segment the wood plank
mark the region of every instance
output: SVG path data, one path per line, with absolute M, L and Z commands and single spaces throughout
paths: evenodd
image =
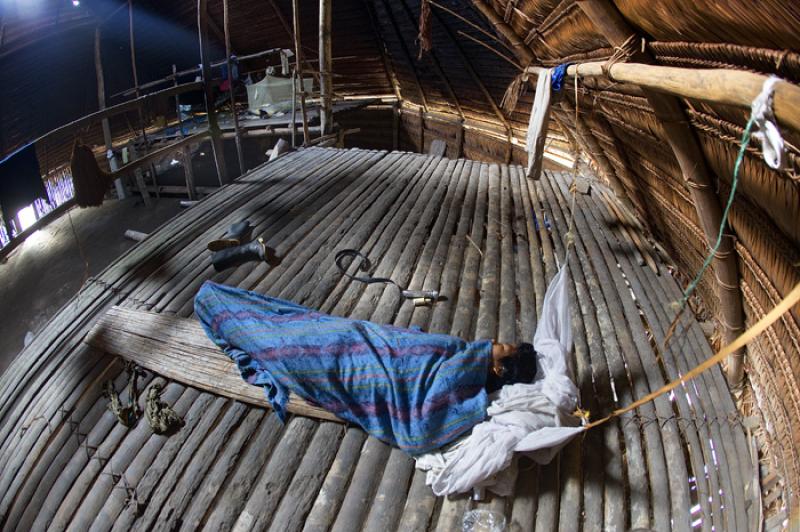
M 115 306 L 100 318 L 85 339 L 89 345 L 132 361 L 145 368 L 172 379 L 219 395 L 262 407 L 270 407 L 262 389 L 244 382 L 234 362 L 209 339 L 198 321 L 162 315 L 151 312 L 133 310 Z M 321 419 L 339 421 L 335 415 L 291 395 L 287 407 L 289 412 Z

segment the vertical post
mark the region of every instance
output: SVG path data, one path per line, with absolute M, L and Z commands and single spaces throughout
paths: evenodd
M 179 99 L 179 95 L 175 95 L 176 110 L 178 122 L 179 123 L 180 135 L 181 137 L 185 137 L 186 133 L 184 130 L 184 128 L 181 116 L 180 104 Z M 173 81 L 173 86 L 178 86 L 177 72 L 177 68 L 175 64 L 172 65 Z
M 424 138 L 425 118 L 424 114 L 424 110 L 421 106 L 419 109 L 419 126 L 420 124 L 419 133 L 419 141 L 420 145 L 419 149 L 419 153 L 425 153 Z
M 299 0 L 292 0 L 293 10 L 293 27 L 296 65 L 296 69 L 299 80 L 299 85 L 301 106 L 301 110 L 303 125 L 304 145 L 310 141 L 309 135 L 307 114 L 306 107 L 306 97 L 304 81 L 302 61 L 302 54 L 300 28 Z
M 331 41 L 332 13 L 332 0 L 320 0 L 319 7 L 319 61 L 320 75 L 321 109 L 320 116 L 321 124 L 321 136 L 330 133 L 332 126 L 332 99 L 333 95 L 332 72 L 332 45 Z
M 297 96 L 297 73 L 296 69 L 292 69 L 292 100 L 291 123 L 291 144 L 292 148 L 296 148 L 296 137 L 297 133 L 296 118 Z
M 400 102 L 398 101 L 393 104 L 392 109 L 393 120 L 392 133 L 392 149 L 396 152 L 399 148 L 399 138 L 400 106 Z
M 226 54 L 226 59 L 229 87 L 229 96 L 234 127 L 235 141 L 240 174 L 244 174 L 245 168 L 243 154 L 241 134 L 235 100 L 233 75 L 232 71 L 230 26 L 229 19 L 229 4 L 228 0 L 223 0 L 223 20 Z
M 101 57 L 101 35 L 99 26 L 95 29 L 94 48 L 94 56 L 97 84 L 98 107 L 101 111 L 106 108 L 105 97 L 104 76 Z M 110 128 L 110 124 L 108 118 L 103 118 L 101 123 L 107 158 L 112 172 L 116 171 L 119 165 L 116 156 L 113 151 L 113 146 Z M 118 198 L 123 199 L 127 198 L 127 193 L 123 184 L 121 178 L 116 178 L 114 183 Z
M 228 184 L 229 180 L 225 163 L 224 147 L 214 105 L 213 88 L 211 84 L 211 77 L 210 54 L 208 32 L 207 0 L 198 0 L 198 31 L 199 35 L 202 77 L 204 84 L 205 107 L 207 111 L 209 132 L 211 137 L 212 150 L 219 181 L 221 185 Z
M 142 168 L 136 168 L 134 171 L 135 182 L 141 194 L 146 207 L 152 207 L 152 201 L 146 186 L 144 179 Z M 129 143 L 129 147 L 130 161 L 134 161 L 139 157 L 135 145 L 135 141 L 131 140 Z
M 129 22 L 129 39 L 133 80 L 135 93 L 135 97 L 139 98 L 140 94 L 135 50 L 134 21 L 133 7 L 132 0 L 128 0 Z M 141 107 L 138 107 L 139 126 L 141 127 L 144 141 L 147 142 L 147 138 L 146 133 L 143 114 Z
M 184 171 L 186 183 L 188 198 L 191 202 L 197 199 L 192 162 L 191 151 L 189 146 L 185 146 L 181 151 L 181 155 Z

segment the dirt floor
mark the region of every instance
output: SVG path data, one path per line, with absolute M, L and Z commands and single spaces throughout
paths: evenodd
M 73 209 L 35 233 L 9 255 L 0 266 L 0 315 L 2 319 L 2 334 L 0 338 L 0 374 L 5 370 L 23 347 L 25 336 L 29 331 L 35 335 L 43 326 L 78 290 L 86 277 L 97 274 L 122 253 L 136 243 L 123 237 L 126 228 L 148 233 L 180 212 L 179 200 L 175 198 L 154 199 L 153 207 L 145 209 L 140 200 L 130 198 L 122 201 L 108 200 L 99 208 Z M 70 216 L 88 263 L 88 272 L 70 224 Z

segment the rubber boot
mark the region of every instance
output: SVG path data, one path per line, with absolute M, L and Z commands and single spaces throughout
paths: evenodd
M 219 272 L 232 267 L 238 266 L 247 262 L 256 261 L 264 261 L 268 259 L 267 249 L 262 238 L 260 238 L 252 242 L 214 252 L 212 255 L 211 260 L 215 270 Z
M 249 241 L 253 228 L 248 220 L 244 220 L 230 226 L 223 238 L 209 242 L 207 246 L 209 250 L 214 252 L 233 247 L 238 246 Z

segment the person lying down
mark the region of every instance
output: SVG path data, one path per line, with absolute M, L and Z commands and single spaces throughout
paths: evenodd
M 246 383 L 263 387 L 269 403 L 283 422 L 290 392 L 360 427 L 369 434 L 414 456 L 418 467 L 428 471 L 427 481 L 438 495 L 486 487 L 504 496 L 511 489 L 514 452 L 532 453 L 533 458 L 547 463 L 571 436 L 581 430 L 573 414 L 578 398 L 566 362 L 571 345 L 568 310 L 548 320 L 547 311 L 542 315 L 533 344 L 504 345 L 487 340 L 468 341 L 455 337 L 327 315 L 294 303 L 207 281 L 195 297 L 195 312 L 210 339 L 233 359 Z M 566 275 L 561 271 L 548 291 L 544 307 L 567 292 L 552 288 Z

